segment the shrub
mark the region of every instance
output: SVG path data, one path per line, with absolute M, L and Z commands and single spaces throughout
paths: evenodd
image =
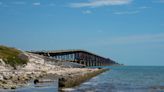
M 0 45 L 0 57 L 5 63 L 10 65 L 15 68 L 16 66 L 20 65 L 27 64 L 28 60 L 27 59 L 23 59 L 18 56 L 23 53 L 21 52 L 23 51 L 21 51 L 17 49 L 5 46 Z

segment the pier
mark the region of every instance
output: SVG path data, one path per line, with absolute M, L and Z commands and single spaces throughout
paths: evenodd
M 81 64 L 85 66 L 106 66 L 114 64 L 115 64 L 117 63 L 109 58 L 106 58 L 90 52 L 83 50 L 58 50 L 56 51 L 31 51 L 31 53 L 42 55 L 47 56 L 51 58 L 53 58 L 59 60 L 63 60 L 71 62 L 73 62 Z

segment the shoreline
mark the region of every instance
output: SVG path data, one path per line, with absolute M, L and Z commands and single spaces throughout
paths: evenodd
M 58 78 L 59 80 L 63 79 L 66 80 L 66 79 L 68 80 L 64 82 L 66 83 L 70 81 L 67 81 L 69 80 L 75 76 L 77 78 L 80 79 L 81 82 L 83 82 L 88 79 L 93 77 L 104 71 L 104 69 L 94 68 L 83 68 L 83 65 L 75 63 L 54 59 L 39 55 L 26 52 L 22 52 L 21 57 L 22 58 L 26 58 L 24 59 L 28 60 L 27 64 L 19 65 L 14 65 L 14 67 L 7 63 L 6 63 L 4 59 L 0 58 L 0 89 L 15 89 L 23 87 L 27 85 L 29 81 L 33 81 L 34 80 L 49 77 L 51 74 L 51 78 Z M 80 84 L 80 82 L 76 81 L 71 85 Z M 86 76 L 87 74 L 87 78 Z M 76 80 L 78 79 L 74 79 Z M 62 87 L 61 85 L 60 87 Z
M 100 74 L 109 70 L 110 69 L 97 69 L 96 71 L 92 71 L 85 74 L 76 75 L 74 76 L 70 76 L 64 77 L 59 79 L 59 89 L 62 90 L 64 88 L 70 88 L 80 85 L 80 84 L 85 82 L 90 79 Z
M 61 88 L 66 87 L 72 87 L 78 85 L 83 82 L 103 72 L 107 71 L 106 69 L 102 69 L 94 68 L 96 69 L 86 68 L 60 68 L 56 70 L 54 69 L 47 71 L 38 70 L 36 71 L 32 70 L 34 71 L 17 70 L 7 71 L 1 71 L 0 76 L 1 76 L 0 83 L 0 89 L 15 89 L 23 87 L 27 85 L 29 81 L 39 79 L 37 80 L 44 79 L 51 79 L 49 80 L 59 79 L 59 87 Z M 75 81 L 69 86 L 68 85 L 73 79 Z M 64 83 L 64 86 L 61 86 L 61 81 L 63 85 Z M 67 81 L 62 81 L 65 80 Z

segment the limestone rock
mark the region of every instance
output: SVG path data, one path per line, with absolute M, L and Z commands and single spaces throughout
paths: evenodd
M 4 78 L 1 74 L 0 77 L 0 81 L 4 80 Z
M 5 66 L 5 61 L 4 63 L 3 59 L 0 59 L 0 65 Z

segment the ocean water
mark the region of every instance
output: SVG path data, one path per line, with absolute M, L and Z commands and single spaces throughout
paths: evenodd
M 65 89 L 66 92 L 164 92 L 164 67 L 150 66 L 112 66 L 110 67 L 106 67 L 104 68 L 109 68 L 110 70 L 101 74 L 78 86 L 73 88 Z

